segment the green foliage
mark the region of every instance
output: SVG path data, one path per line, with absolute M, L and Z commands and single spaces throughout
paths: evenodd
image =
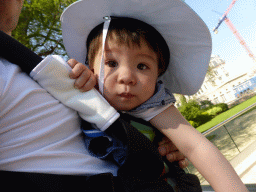
M 215 72 L 214 71 L 214 67 L 210 65 L 209 64 L 209 68 L 208 66 L 206 77 L 209 82 L 212 82 L 210 83 L 214 86 L 216 86 L 216 84 L 214 80 L 216 76 Z
M 192 122 L 196 117 L 196 116 L 200 114 L 200 108 L 199 104 L 195 101 L 192 100 L 187 103 L 182 105 L 179 109 L 179 110 L 184 117 L 189 121 L 191 120 Z
M 181 105 L 187 104 L 187 101 L 184 95 L 180 94 L 179 93 Z
M 200 126 L 199 123 L 193 121 L 189 121 L 190 124 L 195 128 Z
M 204 106 L 203 108 L 201 104 L 201 107 L 204 112 L 203 113 L 203 114 L 207 114 L 212 116 L 215 117 L 215 116 L 220 114 L 228 110 L 229 109 L 227 104 L 225 103 L 218 103 L 220 104 L 213 105 L 213 104 L 205 108 Z
M 187 119 L 192 126 L 196 128 L 206 123 L 216 116 L 228 110 L 228 105 L 224 103 L 213 105 L 210 101 L 206 100 L 205 101 L 201 101 L 199 106 L 199 103 L 193 100 L 191 100 L 188 102 L 183 104 L 179 109 L 179 110 L 183 116 Z
M 204 124 L 212 119 L 213 118 L 209 115 L 207 114 L 203 114 L 202 111 L 199 115 L 198 114 L 194 120 L 197 124 L 196 128 L 197 127 L 201 125 Z
M 210 109 L 204 112 L 204 114 L 207 114 L 211 116 L 215 116 L 220 113 L 222 112 L 222 108 L 217 106 L 218 107 L 213 107 Z
M 180 107 L 179 110 L 184 117 L 189 121 L 192 126 L 196 128 L 197 127 L 211 120 L 212 117 L 206 113 L 207 114 L 204 114 L 200 107 L 200 106 L 197 102 L 192 100 L 185 104 Z
M 214 106 L 221 107 L 222 110 L 221 113 L 227 111 L 229 109 L 228 105 L 224 103 L 219 103 L 221 104 L 217 104 Z
M 231 117 L 236 114 L 248 107 L 256 103 L 256 96 L 252 97 L 254 98 L 251 98 L 244 102 L 236 106 L 221 114 L 212 119 L 212 120 L 201 126 L 196 130 L 200 131 L 202 133 L 214 126 L 215 126 L 220 123 Z
M 211 101 L 207 100 L 202 100 L 204 101 L 200 101 L 200 105 L 201 109 L 205 109 L 213 106 L 213 103 Z
M 212 106 L 208 108 L 207 109 L 204 113 L 205 114 L 212 115 L 210 116 L 214 117 L 228 110 L 229 109 L 227 104 L 223 103 L 219 103 L 221 104 L 217 104 Z
M 17 28 L 13 32 L 13 37 L 21 43 L 36 53 L 41 56 L 46 56 L 50 54 L 66 55 L 66 51 L 65 51 L 62 38 L 61 29 L 60 17 L 63 11 L 67 6 L 76 1 L 77 0 L 25 0 Z

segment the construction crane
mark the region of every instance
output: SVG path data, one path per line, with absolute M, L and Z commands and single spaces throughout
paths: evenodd
M 252 52 L 247 45 L 243 38 L 239 33 L 238 31 L 233 24 L 228 18 L 227 15 L 230 11 L 236 2 L 238 0 L 233 0 L 232 2 L 226 11 L 220 19 L 218 24 L 213 30 L 216 35 L 218 33 L 218 29 L 220 25 L 221 25 L 224 20 L 225 22 L 229 28 L 239 41 L 240 43 L 245 49 L 249 55 L 253 60 L 256 64 L 256 58 Z

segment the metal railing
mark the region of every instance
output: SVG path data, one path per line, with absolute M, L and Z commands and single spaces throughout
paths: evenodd
M 256 192 L 256 184 L 246 184 L 246 186 L 249 191 L 250 192 Z M 214 192 L 213 188 L 210 186 L 202 186 L 202 188 L 203 192 Z
M 234 158 L 252 143 L 256 140 L 256 103 L 255 103 L 219 124 L 204 132 L 203 135 L 215 145 L 222 153 L 226 157 L 229 162 Z M 188 172 L 196 174 L 199 178 L 202 184 L 205 180 L 197 171 L 191 163 L 188 167 Z M 256 192 L 256 185 L 247 185 L 249 191 L 253 191 Z M 202 191 L 213 191 L 210 186 L 202 186 L 204 190 Z
M 254 141 L 256 140 L 256 107 L 256 103 L 255 103 L 250 106 L 231 117 L 219 124 L 204 132 L 203 135 L 216 145 L 223 153 L 226 158 L 230 161 L 231 160 L 240 153 L 250 144 Z M 227 149 L 232 150 L 231 152 L 227 151 Z M 243 138 L 247 140 L 247 141 L 241 139 Z M 217 142 L 221 140 L 223 142 Z M 255 126 L 255 129 L 251 129 L 254 128 Z
M 255 107 L 256 107 L 256 103 L 255 103 L 250 106 L 239 112 L 233 116 L 227 119 L 219 124 L 204 132 L 203 133 L 204 136 L 206 136 L 217 129 L 231 121 L 241 115 L 245 113 L 251 109 Z

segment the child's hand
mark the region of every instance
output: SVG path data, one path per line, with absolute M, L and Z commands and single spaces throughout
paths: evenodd
M 75 88 L 79 89 L 81 92 L 85 92 L 90 90 L 93 89 L 96 84 L 96 78 L 92 71 L 85 65 L 76 61 L 75 59 L 72 59 L 68 60 L 68 63 L 72 69 L 72 71 L 69 76 L 70 76 L 71 79 L 76 79 L 74 84 Z
M 189 163 L 187 159 L 185 157 L 177 148 L 167 137 L 164 137 L 160 143 L 159 144 L 159 149 L 158 147 L 159 152 L 162 156 L 166 156 L 166 157 L 168 161 L 173 162 L 178 161 L 181 168 L 185 168 L 187 167 Z

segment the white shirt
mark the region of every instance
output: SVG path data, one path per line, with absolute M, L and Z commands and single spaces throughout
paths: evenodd
M 80 121 L 76 112 L 66 107 L 48 93 L 29 77 L 20 71 L 19 67 L 3 59 L 0 59 L 0 170 L 34 172 L 62 174 L 82 174 L 86 175 L 97 174 L 105 172 L 110 172 L 116 175 L 117 170 L 117 166 L 90 156 L 85 148 L 81 130 L 80 129 Z

